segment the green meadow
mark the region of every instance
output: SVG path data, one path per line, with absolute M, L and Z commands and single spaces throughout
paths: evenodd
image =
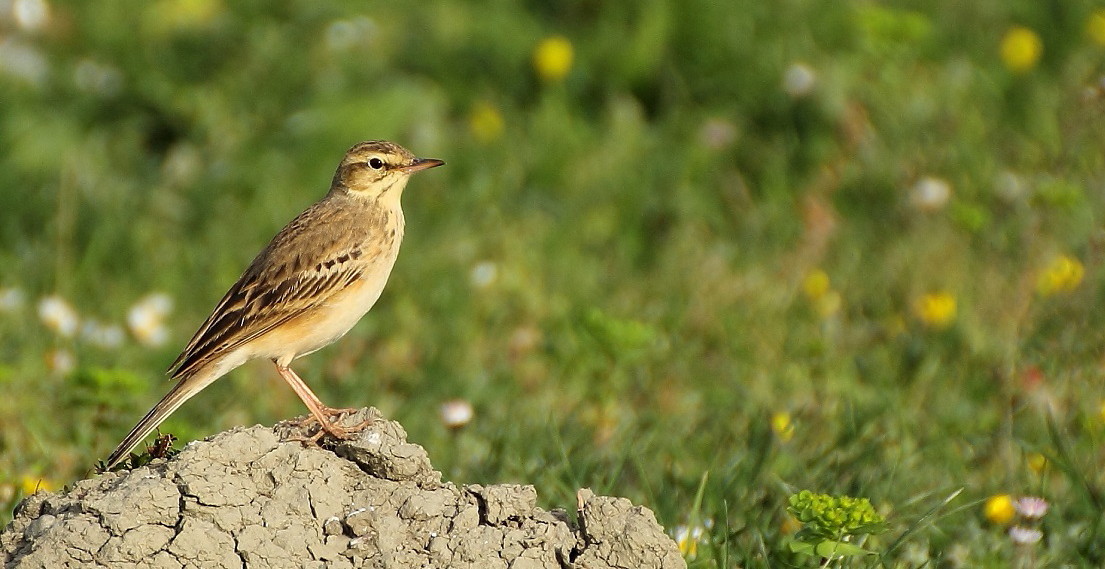
M 182 0 L 130 1 L 16 0 L 0 3 L 0 469 L 0 523 L 29 492 L 58 489 L 88 475 L 169 386 L 163 372 L 222 295 L 276 230 L 325 193 L 342 152 L 360 140 L 387 139 L 448 165 L 414 176 L 404 195 L 407 229 L 401 255 L 380 302 L 342 341 L 295 363 L 295 369 L 330 406 L 375 406 L 402 424 L 448 479 L 458 483 L 530 483 L 546 508 L 574 506 L 577 487 L 647 505 L 680 544 L 690 567 L 1102 567 L 1105 556 L 1105 7 L 1093 1 L 565 1 L 447 0 L 433 3 Z M 268 424 L 307 412 L 267 362 L 251 362 L 204 390 L 162 425 L 183 444 L 237 425 Z M 788 499 L 800 490 L 869 499 L 886 531 L 850 541 L 871 553 L 827 560 L 793 551 L 803 524 L 787 513 Z M 1025 496 L 1047 500 L 1045 514 L 1014 507 Z

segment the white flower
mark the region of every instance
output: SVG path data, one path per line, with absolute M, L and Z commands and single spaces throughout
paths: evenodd
M 1019 526 L 1014 525 L 1009 531 L 1009 536 L 1014 543 L 1021 545 L 1029 545 L 1037 543 L 1042 539 L 1043 535 L 1042 531 L 1038 529 Z
M 440 410 L 441 419 L 446 427 L 452 429 L 456 429 L 466 425 L 474 418 L 474 410 L 472 406 L 468 401 L 460 399 L 455 399 L 446 402 L 441 405 Z
M 788 66 L 784 73 L 782 84 L 784 92 L 795 98 L 800 98 L 809 94 L 815 86 L 817 80 L 816 73 L 808 64 L 801 62 L 795 62 Z
M 14 287 L 10 287 L 0 289 L 0 312 L 14 312 L 22 308 L 25 301 L 25 294 L 22 289 Z
M 122 345 L 125 339 L 125 332 L 121 326 L 112 324 L 103 324 L 94 320 L 86 320 L 83 325 L 81 331 L 81 337 L 90 344 L 103 348 L 116 348 Z
M 703 123 L 699 130 L 699 138 L 702 144 L 708 148 L 716 150 L 725 148 L 735 141 L 737 134 L 737 129 L 731 122 L 720 118 L 712 118 Z
M 46 327 L 63 337 L 71 337 L 77 332 L 80 320 L 78 313 L 66 300 L 57 295 L 53 295 L 42 298 L 38 304 L 38 314 L 40 319 Z
M 509 349 L 512 356 L 517 356 L 528 353 L 534 350 L 542 340 L 542 336 L 540 330 L 532 326 L 520 326 L 513 331 L 508 342 Z
M 998 196 L 1008 203 L 1015 203 L 1026 199 L 1028 192 L 1028 188 L 1025 182 L 1015 173 L 1007 170 L 999 173 L 995 181 L 995 190 Z
M 126 318 L 128 327 L 136 339 L 142 344 L 154 347 L 162 345 L 168 340 L 168 331 L 163 322 L 165 318 L 172 309 L 172 299 L 164 293 L 153 293 L 141 299 L 130 308 Z
M 704 526 L 693 526 L 679 525 L 672 529 L 672 536 L 676 542 L 679 549 L 683 556 L 689 559 L 693 559 L 697 557 L 697 545 L 701 540 L 704 533 Z
M 29 31 L 36 31 L 41 29 L 46 26 L 49 21 L 49 6 L 45 0 L 15 0 L 12 4 L 12 13 L 18 26 L 23 29 Z
M 143 306 L 150 310 L 159 317 L 163 317 L 167 316 L 172 312 L 173 306 L 173 302 L 170 296 L 165 293 L 159 292 L 152 293 L 140 299 L 136 306 Z
M 924 177 L 911 188 L 909 198 L 911 205 L 918 210 L 924 212 L 935 212 L 945 207 L 951 197 L 951 187 L 949 183 L 941 178 L 931 177 Z
M 905 546 L 902 553 L 902 558 L 909 566 L 920 567 L 927 566 L 932 562 L 928 543 L 920 543 L 914 542 Z
M 198 176 L 204 166 L 203 157 L 195 146 L 185 141 L 174 145 L 169 149 L 163 161 L 162 172 L 165 182 L 174 185 L 185 185 L 194 181 Z
M 61 349 L 57 349 L 46 353 L 46 363 L 48 368 L 53 372 L 62 375 L 68 374 L 76 368 L 76 360 L 73 354 L 67 350 Z
M 128 317 L 128 324 L 134 337 L 142 344 L 151 347 L 156 347 L 164 345 L 168 339 L 168 330 L 160 321 L 145 318 L 141 317 L 132 319 Z
M 47 80 L 50 70 L 47 58 L 39 49 L 32 45 L 26 44 L 12 38 L 0 39 L 0 74 L 5 74 L 23 81 L 35 87 L 42 87 Z
M 497 267 L 494 262 L 484 261 L 475 265 L 470 272 L 470 281 L 472 285 L 478 288 L 485 288 L 491 285 L 497 279 Z

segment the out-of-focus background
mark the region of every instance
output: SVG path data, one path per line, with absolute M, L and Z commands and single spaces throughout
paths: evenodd
M 403 423 L 449 478 L 460 483 L 535 483 L 546 507 L 571 505 L 581 485 L 653 508 L 694 567 L 815 565 L 785 545 L 800 524 L 786 514 L 787 496 L 800 489 L 867 497 L 890 523 L 865 562 L 897 567 L 1007 566 L 1011 561 L 1098 567 L 1105 562 L 1102 260 L 1105 189 L 1105 7 L 1090 1 L 982 0 L 973 2 L 447 1 L 432 3 L 0 0 L 0 500 L 6 511 L 35 488 L 58 489 L 88 473 L 168 387 L 162 372 L 262 245 L 292 216 L 324 194 L 341 153 L 361 139 L 389 139 L 449 165 L 417 176 L 406 191 L 407 238 L 381 302 L 343 341 L 299 362 L 297 370 L 332 406 L 374 405 Z M 235 425 L 273 422 L 306 412 L 266 362 L 252 362 L 185 404 L 162 428 L 187 442 Z M 1027 494 L 1047 499 L 1050 508 L 1042 521 L 1013 507 Z

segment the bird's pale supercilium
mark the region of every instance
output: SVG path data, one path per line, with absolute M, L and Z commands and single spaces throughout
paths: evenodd
M 444 164 L 441 160 L 418 158 L 402 147 L 386 141 L 368 141 L 352 146 L 339 164 L 328 193 L 285 226 L 257 256 L 200 327 L 169 370 L 175 385 L 136 425 L 107 459 L 106 468 L 113 468 L 177 408 L 214 381 L 254 357 L 271 359 L 280 375 L 299 396 L 326 433 L 344 437 L 348 431 L 332 421 L 345 410 L 326 407 L 289 366 L 297 358 L 327 346 L 347 333 L 379 298 L 394 265 L 404 233 L 404 218 L 399 199 L 412 173 Z

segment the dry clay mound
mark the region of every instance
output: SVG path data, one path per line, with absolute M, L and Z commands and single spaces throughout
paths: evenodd
M 178 456 L 127 472 L 106 474 L 76 483 L 67 494 L 39 492 L 22 502 L 12 523 L 0 533 L 0 556 L 4 568 L 262 568 L 423 568 L 686 568 L 675 544 L 662 530 L 649 510 L 621 498 L 597 496 L 585 488 L 578 493 L 578 527 L 563 516 L 537 509 L 535 488 L 521 485 L 463 486 L 441 481 L 422 447 L 407 442 L 402 425 L 382 419 L 376 409 L 365 409 L 344 422 L 349 426 L 369 417 L 375 421 L 353 440 L 335 441 L 324 449 L 283 440 L 302 434 L 293 426 L 238 428 L 189 445 Z

